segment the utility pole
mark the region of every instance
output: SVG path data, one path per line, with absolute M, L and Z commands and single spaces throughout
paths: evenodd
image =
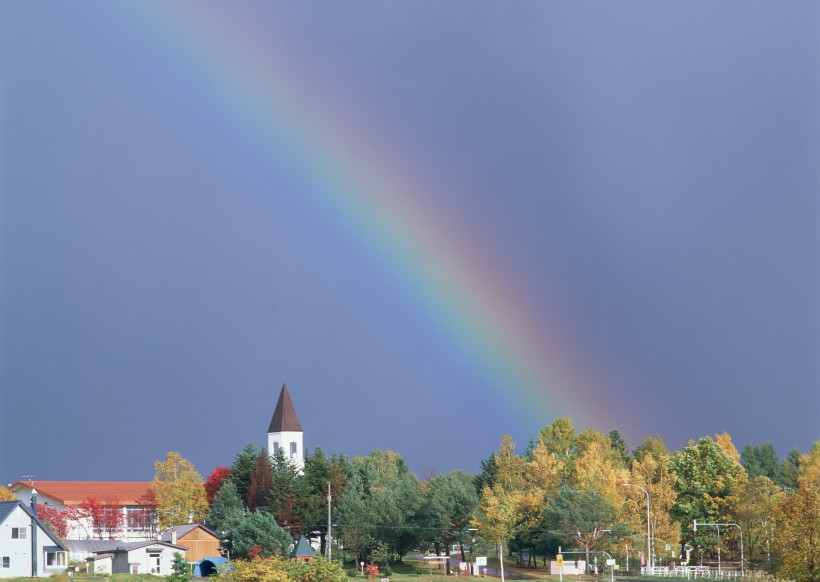
M 332 525 L 331 502 L 332 498 L 331 491 L 331 483 L 332 482 L 328 481 L 328 492 L 327 496 L 328 506 L 328 513 L 327 544 L 327 557 L 328 561 L 331 561 L 331 537 Z

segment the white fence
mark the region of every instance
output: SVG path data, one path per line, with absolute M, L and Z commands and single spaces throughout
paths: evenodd
M 715 568 L 707 566 L 677 566 L 672 568 L 668 567 L 641 567 L 641 574 L 654 576 L 693 579 L 703 578 L 726 579 L 738 579 L 742 577 L 741 570 L 723 568 L 719 571 Z

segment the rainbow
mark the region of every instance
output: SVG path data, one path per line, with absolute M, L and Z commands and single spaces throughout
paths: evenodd
M 532 297 L 520 280 L 522 275 L 507 272 L 499 265 L 488 264 L 480 250 L 480 237 L 458 222 L 456 212 L 432 201 L 430 193 L 455 187 L 431 169 L 419 173 L 413 164 L 397 162 L 396 151 L 403 160 L 413 160 L 412 152 L 402 151 L 402 144 L 385 144 L 371 118 L 344 101 L 344 116 L 337 113 L 342 95 L 327 96 L 325 91 L 311 89 L 311 79 L 328 73 L 294 56 L 299 43 L 288 39 L 288 30 L 264 30 L 227 3 L 191 3 L 183 13 L 179 3 L 126 3 L 126 18 L 161 43 L 160 49 L 185 68 L 258 145 L 261 151 L 286 159 L 296 178 L 312 193 L 318 206 L 323 207 L 378 265 L 433 327 L 445 337 L 454 354 L 480 377 L 485 398 L 532 426 L 541 427 L 557 416 L 571 416 L 577 425 L 603 429 L 616 423 L 610 406 L 606 415 L 588 400 L 596 397 L 597 370 L 569 346 L 563 330 L 569 329 L 549 297 Z M 548 313 L 548 325 L 528 315 L 534 306 Z

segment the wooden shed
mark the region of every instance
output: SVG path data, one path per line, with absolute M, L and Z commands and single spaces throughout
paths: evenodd
M 161 540 L 169 543 L 182 545 L 188 548 L 185 554 L 186 561 L 191 563 L 198 562 L 204 558 L 216 556 L 220 556 L 220 539 L 213 531 L 200 524 L 189 524 L 170 528 L 161 535 Z

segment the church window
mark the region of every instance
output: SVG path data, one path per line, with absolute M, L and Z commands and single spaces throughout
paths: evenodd
M 297 443 L 291 441 L 290 446 L 290 453 L 291 457 L 292 457 L 296 456 L 297 452 Z

